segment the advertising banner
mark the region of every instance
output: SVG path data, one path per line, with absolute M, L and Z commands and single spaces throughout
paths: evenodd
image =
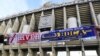
M 95 28 L 94 26 L 84 26 L 82 27 L 74 28 L 70 28 L 63 30 L 58 30 L 47 32 L 49 33 L 42 34 L 41 39 L 43 41 L 47 40 L 50 41 L 64 40 L 76 40 L 81 38 L 85 38 L 96 37 Z
M 74 28 L 70 28 L 62 30 L 57 30 L 44 32 L 38 33 L 39 32 L 27 33 L 15 33 L 9 34 L 9 41 L 8 39 L 10 45 L 11 44 L 17 44 L 17 43 L 21 44 L 26 43 L 30 43 L 44 41 L 59 41 L 60 40 L 61 41 L 66 40 L 70 41 L 73 40 L 77 40 L 81 38 L 85 39 L 86 38 L 96 38 L 96 36 L 95 27 L 93 26 L 84 26 L 82 27 Z
M 9 34 L 9 44 L 14 44 L 18 43 L 21 44 L 26 43 L 39 42 L 41 39 L 41 37 L 39 33 L 35 32 L 31 33 L 26 33 L 28 34 L 24 33 L 19 33 Z

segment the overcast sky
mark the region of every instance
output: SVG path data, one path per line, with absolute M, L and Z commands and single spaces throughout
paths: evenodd
M 29 10 L 33 10 L 34 8 L 38 8 L 44 4 L 45 3 L 49 1 L 53 1 L 51 2 L 56 3 L 69 2 L 74 0 L 0 0 L 0 18 L 3 17 L 15 14 L 21 12 L 23 12 Z

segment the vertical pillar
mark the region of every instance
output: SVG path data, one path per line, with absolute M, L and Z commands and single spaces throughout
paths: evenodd
M 40 56 L 44 56 L 44 52 L 41 46 L 39 48 Z
M 29 46 L 28 44 L 28 52 L 27 56 L 33 56 L 33 53 L 30 47 Z
M 89 2 L 91 13 L 93 19 L 96 26 L 98 26 L 97 19 L 96 15 L 95 14 L 94 8 L 92 2 Z M 100 56 L 100 40 L 99 35 L 97 38 L 99 46 L 98 49 L 98 53 L 99 51 L 98 56 Z M 98 32 L 97 31 L 97 33 L 98 33 Z
M 76 10 L 77 14 L 78 24 L 79 28 L 81 25 L 81 20 L 80 16 L 79 7 L 80 6 L 76 5 Z
M 63 7 L 63 13 L 64 17 L 63 15 L 64 19 L 63 18 L 64 21 L 64 29 L 68 28 L 67 27 L 67 18 L 66 11 L 66 7 Z
M 37 52 L 35 51 L 33 51 L 33 56 L 36 56 L 37 54 Z
M 2 52 L 2 56 L 8 56 L 7 52 L 3 49 Z
M 80 16 L 79 7 L 80 6 L 76 5 L 76 9 L 78 21 L 78 24 L 79 28 L 81 25 L 81 21 Z M 83 40 L 81 38 L 80 40 L 81 44 L 82 48 L 81 46 L 82 50 L 82 56 L 85 56 L 85 52 Z
M 96 26 L 98 25 L 97 20 L 95 13 L 92 2 L 89 2 L 90 9 L 92 17 L 92 19 L 93 19 Z
M 28 52 L 27 56 L 33 56 L 32 50 L 29 48 L 28 47 Z
M 27 23 L 26 18 L 26 16 L 24 16 L 22 21 L 21 24 L 19 31 L 20 32 L 22 32 L 23 28 L 23 26 Z
M 23 52 L 20 47 L 18 43 L 18 56 L 23 56 Z
M 52 56 L 57 56 L 57 53 L 53 45 L 52 47 Z
M 4 46 L 2 44 L 2 56 L 8 56 L 7 52 L 4 50 Z
M 70 52 L 68 46 L 66 46 L 66 50 L 67 56 L 70 56 Z
M 6 27 L 5 21 L 4 20 L 0 26 L 0 33 L 3 33 Z
M 34 30 L 35 26 L 35 17 L 33 12 L 32 17 L 30 23 L 30 27 L 29 32 L 32 32 Z
M 55 13 L 53 8 L 52 11 L 52 15 L 54 20 L 51 21 L 53 22 L 51 30 L 54 30 L 55 28 Z
M 15 56 L 14 51 L 11 49 L 9 50 L 10 54 L 9 56 Z
M 13 32 L 17 32 L 18 31 L 19 23 L 18 18 L 17 16 L 15 20 L 12 28 Z
M 41 14 L 41 16 L 44 16 L 44 11 L 42 11 Z M 38 31 L 39 32 L 41 32 L 39 28 Z
M 18 56 L 23 56 L 23 53 L 21 49 L 18 49 Z
M 41 16 L 44 16 L 44 11 L 42 11 L 41 14 Z
M 86 56 L 85 55 L 84 43 L 82 39 L 80 39 L 81 44 L 82 48 L 81 46 L 82 50 L 82 56 Z
M 47 53 L 47 51 L 43 51 L 44 56 L 48 56 Z
M 9 56 L 15 56 L 14 51 L 10 48 L 12 48 L 10 44 L 9 54 L 10 52 Z
M 4 31 L 4 34 L 8 33 L 8 28 L 11 28 L 12 27 L 12 23 L 10 18 L 9 20 L 6 27 Z

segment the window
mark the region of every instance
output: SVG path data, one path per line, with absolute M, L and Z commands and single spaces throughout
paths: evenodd
M 66 51 L 58 51 L 58 52 L 57 56 L 66 56 Z
M 82 56 L 82 52 L 80 51 L 70 51 L 70 56 Z
M 86 50 L 85 53 L 86 56 L 98 56 L 96 50 Z

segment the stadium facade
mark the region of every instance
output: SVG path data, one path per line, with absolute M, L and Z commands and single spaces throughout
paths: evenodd
M 96 25 L 96 26 L 100 24 L 100 1 L 98 0 L 86 0 L 84 1 L 76 1 L 68 3 L 58 4 L 54 4 L 48 3 L 43 6 L 44 7 L 31 11 L 27 11 L 29 12 L 22 13 L 15 15 L 13 15 L 9 17 L 4 18 L 0 20 L 0 33 L 6 35 L 4 34 L 17 33 L 23 33 L 38 32 L 49 31 L 62 29 L 71 28 L 74 26 L 74 27 L 87 26 L 91 26 Z M 100 44 L 99 39 L 95 39 L 97 40 L 83 41 L 77 40 L 73 41 L 69 41 L 55 42 L 57 41 L 49 42 L 44 42 L 28 44 L 18 45 L 20 44 L 12 45 L 2 45 L 0 48 L 0 56 L 28 56 L 26 55 L 31 56 L 36 56 L 40 54 L 40 56 L 47 56 L 47 55 L 49 56 L 48 52 L 52 52 L 52 56 L 57 56 L 57 52 L 60 51 L 65 51 L 67 54 L 67 56 L 70 56 L 70 51 L 74 50 L 78 51 L 76 50 L 82 51 L 82 56 L 83 56 L 87 55 L 85 54 L 85 50 L 96 50 L 96 51 L 98 55 L 99 56 L 100 56 L 100 46 L 99 46 Z M 47 19 L 42 20 L 43 16 L 44 18 L 48 18 L 50 20 L 44 21 Z M 72 22 L 69 21 L 73 20 L 72 21 Z M 70 19 L 72 20 L 69 20 Z

